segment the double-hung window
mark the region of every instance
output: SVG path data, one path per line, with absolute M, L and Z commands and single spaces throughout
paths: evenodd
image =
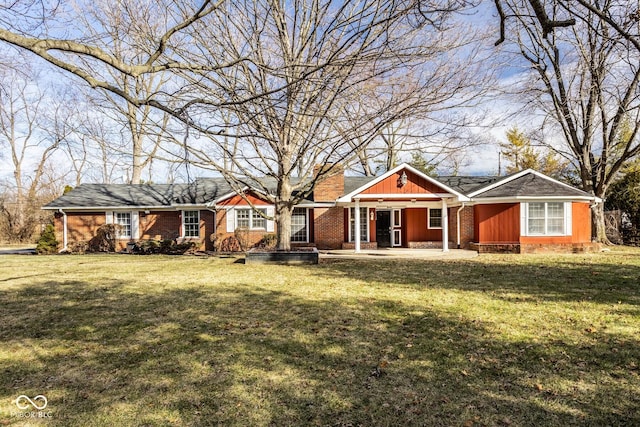
M 247 229 L 266 229 L 266 218 L 262 215 L 267 215 L 267 209 L 261 208 L 255 209 L 260 212 L 257 212 L 249 208 L 235 208 L 236 220 L 236 228 Z
M 292 215 L 291 226 L 291 242 L 308 242 L 307 227 L 307 217 L 308 217 L 306 208 L 294 208 Z
M 368 207 L 360 207 L 360 242 L 368 242 L 369 238 L 368 225 L 369 227 L 368 211 Z M 355 241 L 355 208 L 351 207 L 349 212 L 350 214 L 350 241 L 353 242 Z
M 183 211 L 182 220 L 183 218 L 183 233 L 184 237 L 191 238 L 199 238 L 199 228 L 200 222 L 199 211 L 195 210 L 193 211 Z
M 530 202 L 525 204 L 526 220 L 526 234 L 530 236 L 543 235 L 568 235 L 570 230 L 567 223 L 569 219 L 570 212 L 566 212 L 566 206 L 564 202 Z
M 124 238 L 132 238 L 132 231 L 131 212 L 116 212 L 114 216 L 114 220 L 115 224 L 120 225 L 119 229 L 117 233 L 117 237 L 121 239 Z
M 430 208 L 428 211 L 428 228 L 431 229 L 441 229 L 442 227 L 442 209 L 440 208 Z

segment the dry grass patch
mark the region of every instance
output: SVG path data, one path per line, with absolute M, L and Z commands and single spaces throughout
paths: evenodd
M 333 261 L 310 267 L 246 266 L 232 259 L 149 256 L 12 256 L 0 258 L 0 424 L 22 425 L 12 401 L 19 395 L 47 395 L 52 418 L 45 423 L 59 426 L 182 425 L 625 425 L 640 424 L 640 284 L 640 251 L 628 249 L 605 254 L 558 256 L 482 256 L 471 260 L 359 261 Z

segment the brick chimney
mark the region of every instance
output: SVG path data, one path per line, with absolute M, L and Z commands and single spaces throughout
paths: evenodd
M 344 194 L 344 168 L 340 165 L 327 164 L 325 165 L 316 165 L 314 168 L 314 177 L 318 175 L 321 171 L 326 170 L 332 167 L 331 171 L 320 179 L 314 188 L 313 195 L 314 201 L 318 202 L 332 202 Z

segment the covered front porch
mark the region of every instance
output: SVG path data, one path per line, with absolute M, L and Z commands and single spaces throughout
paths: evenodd
M 389 248 L 420 249 L 436 249 L 442 252 L 448 252 L 451 247 L 455 248 L 459 247 L 460 225 L 460 212 L 468 198 L 407 165 L 402 165 L 338 199 L 336 204 L 345 208 L 345 224 L 343 249 L 359 253 L 365 250 L 373 250 Z

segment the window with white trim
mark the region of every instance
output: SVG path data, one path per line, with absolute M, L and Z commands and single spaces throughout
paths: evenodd
M 562 235 L 566 234 L 565 227 L 565 202 L 529 202 L 527 205 L 527 235 L 535 236 L 536 235 Z
M 249 208 L 235 208 L 236 222 L 236 228 L 252 229 L 267 229 L 266 225 L 267 223 L 266 218 L 259 213 Z M 263 214 L 263 215 L 267 215 L 267 209 L 263 208 L 255 209 Z
M 291 242 L 308 242 L 307 226 L 308 210 L 305 208 L 294 208 L 292 213 L 291 226 Z
M 117 238 L 132 238 L 131 230 L 132 232 L 131 213 L 129 212 L 116 212 L 114 215 L 114 223 L 120 226 L 117 232 Z
M 183 211 L 182 219 L 183 221 L 183 237 L 194 238 L 198 238 L 200 229 L 200 214 L 198 210 L 192 211 Z
M 368 214 L 368 208 L 364 207 L 365 208 L 360 208 L 360 242 L 369 242 L 369 234 L 368 227 L 369 223 Z M 350 223 L 350 242 L 355 242 L 355 208 L 353 207 L 349 209 Z
M 442 208 L 428 208 L 428 229 L 442 229 Z

